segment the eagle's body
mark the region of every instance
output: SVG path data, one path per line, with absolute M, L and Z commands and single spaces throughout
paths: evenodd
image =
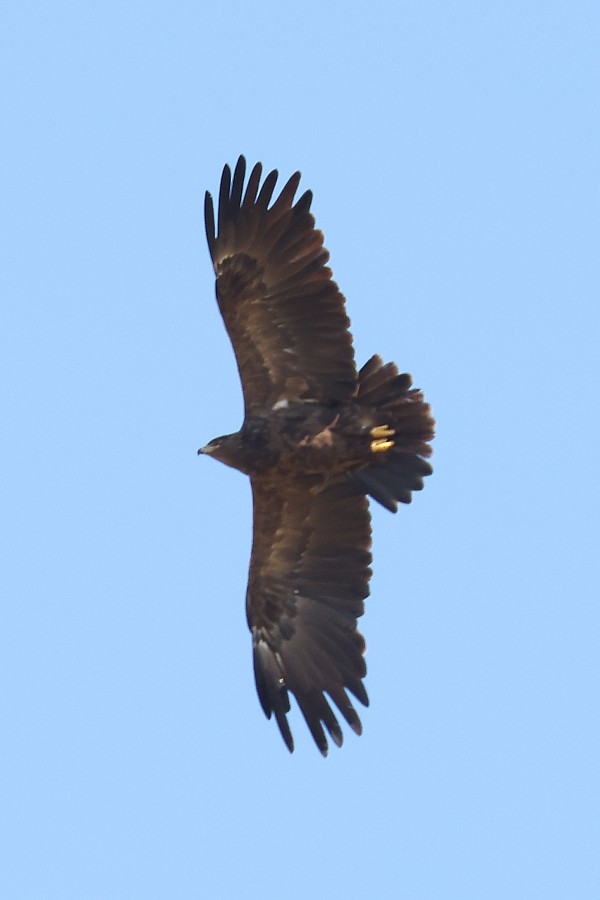
M 287 718 L 290 691 L 294 694 L 318 747 L 328 753 L 323 723 L 336 744 L 342 744 L 342 732 L 324 694 L 328 694 L 351 727 L 359 734 L 362 725 L 345 691 L 349 689 L 366 706 L 364 641 L 356 626 L 368 592 L 371 536 L 367 494 L 395 513 L 398 502 L 410 502 L 412 490 L 419 490 L 431 468 L 425 459 L 429 454 L 434 422 L 420 392 L 411 388 L 411 378 L 375 356 L 357 373 L 343 297 L 325 264 L 328 256 L 309 210 L 311 196 L 308 191 L 293 205 L 300 176 L 296 173 L 269 207 L 278 173 L 270 172 L 260 189 L 261 166 L 254 166 L 244 193 L 245 161 L 241 156 L 232 179 L 227 165 L 220 184 L 217 235 L 211 196 L 207 193 L 205 211 L 208 243 L 217 279 L 217 299 L 236 354 L 245 400 L 245 418 L 240 432 L 215 439 L 200 451 L 250 476 L 253 491 L 254 529 L 246 605 L 248 623 L 253 636 L 255 677 L 260 701 L 268 718 L 274 713 L 288 749 L 294 749 Z
M 377 426 L 377 412 L 352 403 L 337 410 L 302 402 L 294 402 L 284 408 L 274 409 L 265 417 L 246 420 L 240 432 L 215 439 L 202 450 L 225 464 L 237 469 L 250 476 L 267 476 L 282 478 L 303 474 L 327 474 L 345 469 L 350 470 L 372 460 L 372 429 Z

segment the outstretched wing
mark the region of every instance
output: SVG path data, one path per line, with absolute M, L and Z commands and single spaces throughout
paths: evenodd
M 254 667 L 257 690 L 263 710 L 269 719 L 273 712 L 289 751 L 293 751 L 293 741 L 286 715 L 290 708 L 288 692 L 294 694 L 318 748 L 326 756 L 328 747 L 323 724 L 338 747 L 344 738 L 335 715 L 324 695 L 328 694 L 352 729 L 360 735 L 361 722 L 347 694 L 346 688 L 364 705 L 369 705 L 362 679 L 366 675 L 364 639 L 356 628 L 369 592 L 371 531 L 368 500 L 346 475 L 325 479 L 317 475 L 300 478 L 253 478 L 254 535 L 247 594 L 247 618 L 253 637 Z
M 229 166 L 224 167 L 220 187 L 216 233 L 212 196 L 207 192 L 205 199 L 205 219 L 207 239 L 216 277 L 217 299 L 236 357 L 244 395 L 246 415 L 259 414 L 287 401 L 312 400 L 327 404 L 346 400 L 356 392 L 357 375 L 344 300 L 326 265 L 329 255 L 323 246 L 323 234 L 317 230 L 310 209 L 312 194 L 307 190 L 293 206 L 300 179 L 298 171 L 289 179 L 275 202 L 269 207 L 277 179 L 277 171 L 271 171 L 258 191 L 263 167 L 258 163 L 252 170 L 244 193 L 246 161 L 240 156 L 232 178 Z

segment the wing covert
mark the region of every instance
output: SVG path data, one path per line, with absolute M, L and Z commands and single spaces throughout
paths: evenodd
M 295 696 L 315 742 L 325 756 L 329 750 L 323 724 L 338 747 L 344 738 L 336 717 L 324 695 L 328 694 L 354 732 L 361 734 L 361 722 L 345 690 L 349 690 L 365 706 L 369 702 L 362 680 L 366 673 L 364 657 L 365 643 L 356 626 L 369 592 L 371 532 L 367 498 L 345 475 L 326 479 L 316 475 L 302 478 L 252 479 L 254 510 L 254 536 L 247 594 L 247 618 L 253 637 L 255 682 L 261 704 L 268 719 L 274 714 L 287 747 L 293 751 L 293 741 L 286 715 L 290 708 L 288 691 Z
M 325 404 L 344 402 L 356 393 L 357 375 L 344 300 L 326 264 L 329 257 L 310 211 L 312 192 L 306 191 L 294 205 L 294 198 L 300 182 L 300 173 L 293 174 L 270 207 L 278 175 L 276 170 L 269 173 L 260 187 L 262 167 L 259 163 L 252 169 L 244 192 L 246 165 L 244 157 L 240 157 L 232 177 L 230 167 L 225 165 L 221 181 L 216 222 L 212 196 L 207 192 L 205 199 L 205 219 L 207 239 L 215 273 L 218 304 L 235 353 L 244 395 L 246 414 L 258 414 L 286 401 L 312 400 Z

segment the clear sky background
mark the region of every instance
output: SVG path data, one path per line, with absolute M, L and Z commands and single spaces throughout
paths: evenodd
M 599 440 L 599 5 L 591 2 L 263 2 L 26 2 L 4 4 L 0 19 L 2 153 L 0 210 L 1 532 L 1 701 L 0 896 L 14 900 L 147 900 L 246 897 L 396 897 L 405 900 L 596 900 L 600 895 L 598 488 Z M 217 190 L 222 166 L 241 152 L 286 176 L 300 168 L 349 308 L 359 364 L 376 351 L 411 373 L 430 399 L 438 422 L 433 478 L 397 517 L 375 508 L 374 578 L 364 620 L 371 706 L 363 715 L 364 734 L 321 758 L 296 710 L 291 719 L 298 749 L 291 757 L 255 698 L 244 599 L 251 532 L 250 488 L 243 476 L 196 455 L 198 446 L 241 423 L 242 401 L 233 356 L 217 310 L 202 220 L 203 190 Z

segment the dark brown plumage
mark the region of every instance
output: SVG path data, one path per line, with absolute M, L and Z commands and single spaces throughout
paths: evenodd
M 278 172 L 271 172 L 260 187 L 262 166 L 253 167 L 244 192 L 246 163 L 240 156 L 232 178 L 228 165 L 223 169 L 216 224 L 211 194 L 205 194 L 205 216 L 207 239 L 216 277 L 217 301 L 236 355 L 245 402 L 245 418 L 240 432 L 213 440 L 201 451 L 251 476 L 254 508 L 253 540 L 246 602 L 247 618 L 253 641 L 255 680 L 260 701 L 267 718 L 274 714 L 287 748 L 294 749 L 287 717 L 290 691 L 295 697 L 318 747 L 325 756 L 329 747 L 324 727 L 336 745 L 342 745 L 342 732 L 327 696 L 355 732 L 361 734 L 361 723 L 346 691 L 366 706 L 364 641 L 356 626 L 369 592 L 371 531 L 367 494 L 393 512 L 423 486 L 423 477 L 431 473 L 428 457 L 434 424 L 421 392 L 411 388 L 412 379 L 375 356 L 357 373 L 344 300 L 327 267 L 328 255 L 309 209 L 313 195 L 308 191 L 293 205 L 301 174 L 294 174 L 271 205 Z

